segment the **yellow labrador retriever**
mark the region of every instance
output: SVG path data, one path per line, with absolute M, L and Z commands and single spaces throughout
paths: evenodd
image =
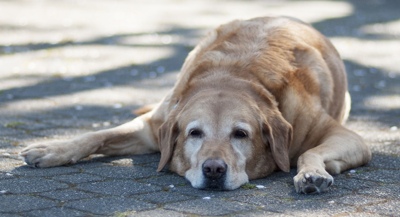
M 265 17 L 242 21 L 233 21 L 214 30 L 189 54 L 182 68 L 180 76 L 172 91 L 157 106 L 130 122 L 114 128 L 86 134 L 66 141 L 31 145 L 24 149 L 21 154 L 27 164 L 36 167 L 49 167 L 73 163 L 92 154 L 121 155 L 150 153 L 160 151 L 161 157 L 158 168 L 159 172 L 169 163 L 169 169 L 186 178 L 194 188 L 231 190 L 239 187 L 251 179 L 262 178 L 279 169 L 286 172 L 293 166 L 297 166 L 298 173 L 294 178 L 294 184 L 297 192 L 306 194 L 326 191 L 333 182 L 332 174 L 337 174 L 345 170 L 365 164 L 371 159 L 370 150 L 359 136 L 341 125 L 346 119 L 350 109 L 350 97 L 347 92 L 347 84 L 345 70 L 339 55 L 331 43 L 312 27 L 296 19 L 283 17 L 276 18 Z

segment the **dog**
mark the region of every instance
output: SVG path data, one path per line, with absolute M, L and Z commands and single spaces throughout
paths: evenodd
M 170 170 L 186 178 L 194 188 L 205 189 L 233 190 L 253 179 L 263 178 L 277 170 L 288 172 L 291 167 L 297 167 L 297 175 L 293 178 L 295 189 L 298 193 L 310 194 L 324 192 L 333 184 L 333 175 L 349 169 L 363 165 L 371 160 L 371 152 L 360 136 L 342 126 L 348 116 L 350 109 L 350 97 L 347 90 L 347 80 L 343 62 L 331 42 L 311 26 L 297 19 L 288 17 L 263 17 L 247 20 L 236 20 L 224 25 L 211 32 L 190 52 L 183 65 L 176 83 L 171 92 L 156 106 L 142 109 L 143 114 L 128 123 L 109 129 L 89 133 L 64 141 L 30 145 L 23 150 L 20 154 L 28 165 L 35 167 L 50 167 L 73 163 L 92 154 L 119 155 L 144 154 L 162 152 L 157 171 L 161 171 L 168 163 Z

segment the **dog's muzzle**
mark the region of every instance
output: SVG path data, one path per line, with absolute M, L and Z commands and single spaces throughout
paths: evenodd
M 202 166 L 202 170 L 205 180 L 205 188 L 217 189 L 224 190 L 225 186 L 225 182 L 227 169 L 227 165 L 226 164 L 223 160 L 219 159 L 209 159 L 204 162 Z

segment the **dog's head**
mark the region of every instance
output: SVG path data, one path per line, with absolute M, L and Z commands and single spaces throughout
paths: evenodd
M 258 96 L 258 100 L 263 102 L 256 102 L 250 95 L 235 91 L 202 90 L 192 96 L 184 102 L 180 102 L 161 127 L 159 133 L 159 141 L 161 153 L 161 158 L 158 170 L 160 170 L 170 161 L 169 169 L 187 178 L 193 187 L 203 189 L 213 188 L 224 190 L 230 190 L 238 188 L 249 180 L 264 177 L 278 168 L 288 172 L 290 167 L 288 150 L 292 137 L 292 126 L 283 118 L 276 105 L 272 100 L 270 95 Z

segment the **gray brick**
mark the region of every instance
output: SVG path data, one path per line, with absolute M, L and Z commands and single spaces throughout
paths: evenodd
M 101 198 L 85 199 L 77 201 L 67 202 L 64 206 L 82 211 L 100 215 L 112 215 L 118 213 L 125 212 L 128 210 L 132 210 L 139 211 L 152 209 L 156 208 L 156 205 L 147 203 L 133 198 L 117 197 L 103 197 Z
M 268 191 L 263 194 L 254 195 L 246 196 L 240 196 L 232 199 L 240 202 L 249 204 L 253 204 L 269 212 L 280 213 L 297 216 L 308 216 L 312 213 L 317 216 L 329 216 L 338 214 L 342 213 L 355 211 L 355 209 L 351 207 L 336 203 L 332 198 L 328 199 L 319 199 L 318 195 L 314 195 L 289 197 L 279 198 L 268 196 Z
M 400 158 L 397 156 L 384 155 L 374 154 L 370 163 L 368 163 L 368 167 L 378 168 L 391 169 L 399 170 L 400 160 Z
M 52 180 L 41 178 L 29 177 L 31 178 L 16 178 L 12 179 L 0 180 L 0 185 L 1 190 L 4 190 L 11 193 L 16 194 L 25 193 L 23 194 L 32 193 L 45 192 L 60 189 L 64 189 L 70 187 L 66 184 L 62 183 Z
M 125 167 L 120 167 L 114 166 L 116 167 L 101 167 L 89 169 L 84 171 L 86 173 L 108 178 L 132 179 L 143 178 L 162 175 L 162 173 L 158 173 L 154 170 L 152 170 L 148 168 L 139 166 Z
M 180 212 L 191 213 L 191 214 L 216 216 L 233 214 L 239 212 L 243 212 L 253 210 L 257 208 L 252 206 L 236 202 L 226 201 L 225 200 L 212 198 L 213 199 L 200 199 L 174 203 L 165 205 L 163 208 L 173 210 Z
M 15 213 L 32 210 L 38 209 L 42 209 L 54 207 L 57 205 L 56 202 L 46 199 L 38 197 L 31 196 L 25 195 L 0 195 L 0 214 L 3 213 Z
M 395 199 L 400 200 L 400 185 L 398 184 L 385 184 L 383 185 L 376 185 L 373 187 L 367 188 L 359 191 L 360 194 L 363 194 L 375 197 L 390 199 Z
M 53 191 L 41 193 L 39 194 L 42 196 L 56 200 L 63 201 L 75 200 L 80 199 L 91 198 L 95 196 L 96 196 L 96 194 L 90 193 L 72 189 L 67 189 L 63 190 Z
M 78 184 L 76 188 L 79 189 L 86 191 L 102 194 L 107 195 L 119 195 L 126 196 L 139 193 L 145 193 L 157 191 L 161 190 L 161 188 L 152 185 L 148 185 L 129 180 L 109 180 L 111 181 L 98 182 Z
M 127 216 L 144 217 L 181 217 L 192 216 L 190 215 L 181 213 L 170 210 L 160 209 L 156 209 L 147 211 L 139 212 L 127 212 L 122 214 L 126 214 Z
M 15 168 L 12 172 L 12 173 L 20 176 L 31 177 L 52 177 L 52 176 L 68 174 L 80 172 L 79 171 L 78 169 L 67 166 L 56 167 L 48 168 L 34 168 L 27 166 L 23 166 L 21 167 Z
M 29 212 L 23 213 L 22 214 L 23 216 L 36 217 L 76 217 L 89 216 L 89 215 L 83 212 L 76 210 L 63 207 L 58 207 L 56 208 L 45 209 L 39 210 L 34 210 Z
M 55 180 L 69 183 L 73 184 L 77 184 L 81 183 L 98 181 L 102 180 L 105 178 L 98 176 L 89 174 L 81 173 L 76 173 L 74 174 L 64 175 L 56 176 L 55 176 L 51 179 Z
M 144 179 L 139 180 L 144 183 L 148 183 L 157 185 L 165 187 L 170 185 L 179 186 L 190 185 L 190 184 L 185 178 L 175 174 L 170 174 L 166 175 L 155 177 Z
M 160 204 L 171 203 L 179 201 L 182 201 L 190 199 L 194 199 L 194 197 L 192 197 L 184 195 L 179 194 L 172 191 L 160 191 L 162 192 L 157 192 L 146 194 L 142 194 L 137 196 L 139 199 L 153 203 Z
M 385 183 L 400 183 L 400 170 L 390 170 L 380 169 L 376 169 L 376 170 L 366 172 L 356 173 L 351 175 L 355 177 L 356 178 L 371 181 L 375 181 Z
M 385 200 L 381 198 L 369 197 L 357 195 L 348 195 L 341 198 L 335 199 L 334 200 L 335 202 L 348 205 L 357 206 L 363 206 L 373 204 L 381 203 L 385 201 Z
M 400 205 L 400 201 L 398 200 L 392 200 L 394 201 L 389 201 L 385 203 L 381 203 L 363 207 L 363 211 L 364 210 L 368 212 L 372 212 L 378 214 L 390 216 L 398 216 L 399 214 L 400 208 L 399 210 Z

